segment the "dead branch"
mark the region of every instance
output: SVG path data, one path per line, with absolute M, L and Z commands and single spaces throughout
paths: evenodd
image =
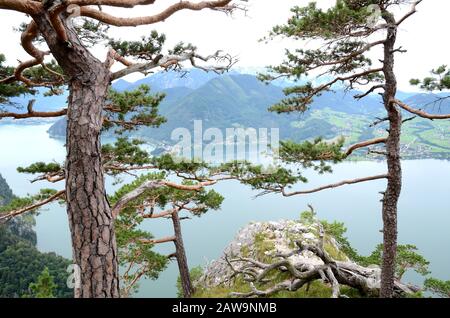
M 58 192 L 50 197 L 46 199 L 29 206 L 13 211 L 3 215 L 0 215 L 0 222 L 4 222 L 23 214 L 27 212 L 35 210 L 64 196 L 66 192 L 67 191 L 63 190 Z
M 195 50 L 191 52 L 187 52 L 179 55 L 173 55 L 161 56 L 147 63 L 135 63 L 124 69 L 116 72 L 112 74 L 112 80 L 118 79 L 133 73 L 140 73 L 147 74 L 151 70 L 160 67 L 166 69 L 171 66 L 178 65 L 182 62 L 189 61 L 193 67 L 199 68 L 205 71 L 213 71 L 219 73 L 227 72 L 234 64 L 237 61 L 227 54 L 221 55 L 219 51 L 212 55 L 205 57 L 196 53 Z M 223 66 L 199 66 L 196 62 L 197 59 L 206 62 L 212 60 L 220 62 L 226 61 Z
M 411 11 L 409 12 L 399 20 L 396 24 L 398 26 L 404 22 L 406 20 L 417 12 L 417 5 L 419 5 L 422 1 L 423 0 L 418 0 L 413 3 Z
M 381 84 L 379 85 L 375 85 L 370 88 L 370 89 L 365 92 L 354 96 L 354 98 L 359 99 L 361 99 L 367 96 L 375 91 L 375 90 L 380 89 L 384 89 L 385 87 L 385 86 Z
M 145 244 L 160 244 L 165 243 L 172 242 L 176 240 L 176 237 L 174 236 L 169 236 L 171 237 L 166 237 L 159 239 L 140 239 L 139 242 Z
M 147 5 L 152 4 L 156 1 L 154 0 L 126 0 L 128 1 L 120 0 L 67 0 L 66 3 L 68 5 L 89 6 L 88 5 L 106 6 L 110 6 L 126 8 L 132 8 L 139 5 Z
M 167 217 L 171 216 L 174 212 L 178 211 L 180 209 L 171 209 L 166 211 L 160 212 L 155 214 L 155 213 L 146 214 L 142 216 L 145 219 L 154 219 Z
M 0 0 L 0 9 L 12 10 L 32 15 L 38 13 L 41 9 L 41 3 L 36 1 L 28 0 L 23 0 L 19 1 L 15 0 Z
M 120 27 L 129 26 L 133 26 L 148 25 L 164 21 L 175 13 L 182 10 L 186 10 L 199 11 L 205 9 L 209 9 L 229 7 L 229 11 L 233 8 L 228 6 L 232 0 L 216 0 L 214 1 L 203 1 L 198 3 L 194 3 L 189 1 L 181 1 L 170 6 L 161 12 L 155 15 L 139 17 L 129 18 L 117 17 L 101 11 L 88 7 L 82 7 L 79 13 L 83 16 L 95 19 L 101 22 L 111 25 Z
M 352 153 L 358 149 L 364 148 L 369 146 L 374 145 L 385 143 L 386 143 L 387 139 L 388 138 L 378 138 L 376 139 L 370 140 L 355 144 L 349 147 L 345 154 L 345 156 L 346 158 L 350 156 Z
M 40 181 L 46 181 L 52 183 L 56 183 L 65 180 L 65 178 L 64 171 L 58 171 L 60 172 L 48 173 L 44 174 L 30 181 L 33 183 Z
M 125 66 L 130 67 L 133 63 L 129 61 L 119 54 L 118 55 L 117 51 L 112 48 L 110 48 L 105 62 L 106 67 L 109 69 L 111 68 L 115 61 L 119 62 Z
M 384 175 L 380 175 L 363 178 L 356 179 L 350 180 L 345 180 L 338 183 L 336 183 L 324 186 L 310 190 L 306 191 L 301 191 L 290 193 L 286 193 L 284 187 L 281 192 L 282 192 L 283 196 L 288 197 L 294 196 L 297 195 L 302 195 L 315 193 L 323 191 L 323 190 L 332 189 L 343 186 L 372 181 L 383 179 L 387 179 L 390 177 L 386 174 L 382 174 Z
M 389 118 L 387 117 L 383 117 L 385 118 L 376 118 L 376 121 L 372 123 L 369 127 L 372 128 L 380 124 L 389 120 Z
M 27 113 L 22 113 L 4 112 L 0 112 L 0 119 L 3 118 L 23 119 L 30 118 L 50 118 L 63 116 L 67 114 L 67 109 L 62 109 L 58 111 L 46 112 L 37 112 L 33 110 L 33 106 L 35 102 L 35 100 L 30 100 L 27 107 Z
M 395 99 L 394 101 L 393 99 L 393 103 L 397 104 L 399 107 L 413 114 L 423 118 L 433 120 L 437 120 L 450 119 L 450 114 L 430 114 L 424 111 L 417 109 L 415 109 L 404 103 L 399 100 Z

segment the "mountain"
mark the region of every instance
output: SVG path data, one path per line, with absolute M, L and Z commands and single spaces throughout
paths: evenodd
M 365 115 L 372 116 L 380 113 L 384 108 L 381 102 L 381 98 L 377 95 L 370 95 L 360 100 L 355 99 L 354 96 L 362 93 L 356 90 L 348 92 L 344 90 L 336 90 L 333 92 L 326 92 L 314 99 L 311 109 L 320 110 L 329 108 L 334 111 L 346 113 L 346 114 Z
M 180 99 L 167 103 L 161 107 L 161 114 L 167 118 L 168 122 L 160 128 L 143 130 L 143 136 L 166 141 L 170 140 L 170 132 L 179 127 L 192 129 L 194 120 L 202 120 L 204 129 L 212 127 L 223 129 L 232 127 L 275 128 L 287 123 L 286 116 L 280 116 L 267 112 L 268 105 L 275 103 L 281 99 L 283 95 L 280 89 L 272 85 L 267 86 L 258 81 L 255 77 L 248 75 L 227 75 L 213 79 L 194 91 Z
M 329 123 L 319 118 L 309 121 L 300 129 L 296 128 L 295 123 L 301 115 L 296 114 L 286 115 L 278 115 L 267 110 L 269 106 L 278 102 L 284 97 L 281 87 L 260 82 L 255 76 L 243 74 L 233 74 L 229 75 L 216 76 L 197 89 L 193 89 L 186 87 L 174 87 L 161 90 L 167 96 L 160 106 L 160 113 L 167 118 L 168 122 L 159 128 L 144 128 L 136 135 L 159 141 L 170 142 L 170 135 L 173 130 L 180 127 L 192 129 L 194 120 L 202 120 L 204 129 L 212 127 L 222 129 L 234 127 L 271 128 L 280 128 L 281 138 L 286 139 L 302 140 L 310 138 L 319 131 L 323 136 L 332 137 L 334 133 L 333 126 Z M 357 101 L 352 97 L 359 92 L 350 92 L 339 91 L 325 93 L 314 101 L 312 108 L 318 110 L 331 109 L 349 114 L 372 115 L 379 113 L 382 109 L 378 96 L 370 96 L 362 102 Z M 50 128 L 49 132 L 53 137 L 65 135 L 65 124 L 63 120 L 58 122 Z M 153 76 L 146 83 L 154 82 Z M 138 86 L 140 82 L 136 82 L 133 87 Z M 170 78 L 174 75 L 170 73 Z
M 5 205 L 6 205 L 12 200 L 14 196 L 12 191 L 6 181 L 2 176 L 0 173 L 0 206 Z
M 159 72 L 134 83 L 121 80 L 114 82 L 113 87 L 118 90 L 129 90 L 144 84 L 150 85 L 153 92 L 163 92 L 167 96 L 160 105 L 160 114 L 167 118 L 167 123 L 158 128 L 144 128 L 132 133 L 132 137 L 142 138 L 173 145 L 171 134 L 175 128 L 186 128 L 192 132 L 194 120 L 203 120 L 203 130 L 213 127 L 223 131 L 227 128 L 237 127 L 258 128 L 280 128 L 280 138 L 300 141 L 320 136 L 330 139 L 340 136 L 345 136 L 348 144 L 367 139 L 385 135 L 386 124 L 370 128 L 371 124 L 379 117 L 383 116 L 385 111 L 379 94 L 372 94 L 361 100 L 357 100 L 352 97 L 361 92 L 343 90 L 337 87 L 331 92 L 326 92 L 314 99 L 310 110 L 304 114 L 297 113 L 280 115 L 268 112 L 268 107 L 280 101 L 284 96 L 282 91 L 285 84 L 267 85 L 257 80 L 255 75 L 244 74 L 234 71 L 224 75 L 210 74 L 195 69 L 185 74 L 174 72 Z M 403 137 L 405 152 L 404 158 L 422 158 L 426 157 L 443 158 L 450 157 L 450 123 L 446 121 L 429 121 L 418 118 L 405 124 Z M 443 94 L 419 94 L 399 92 L 398 97 L 413 107 L 422 108 L 427 105 L 426 110 L 430 112 L 447 112 L 450 108 L 450 98 L 431 105 Z M 51 137 L 64 137 L 66 129 L 65 119 L 60 119 L 48 130 Z M 39 99 L 39 105 L 60 105 L 59 102 L 44 103 Z M 259 69 L 252 72 L 259 73 Z
M 284 95 L 281 87 L 260 82 L 255 76 L 246 74 L 229 74 L 220 76 L 216 76 L 197 88 L 181 87 L 172 87 L 161 90 L 167 96 L 160 106 L 160 114 L 167 118 L 167 123 L 158 128 L 145 128 L 132 133 L 132 137 L 137 137 L 165 143 L 172 144 L 171 133 L 177 128 L 186 128 L 193 133 L 194 120 L 202 120 L 203 130 L 214 127 L 223 131 L 227 128 L 237 127 L 266 128 L 280 128 L 280 139 L 291 139 L 295 141 L 301 141 L 321 136 L 327 139 L 332 139 L 338 136 L 345 136 L 347 143 L 353 143 L 368 139 L 385 135 L 386 125 L 370 127 L 377 117 L 384 116 L 384 107 L 378 94 L 372 94 L 361 100 L 357 100 L 353 97 L 360 92 L 339 90 L 324 93 L 313 101 L 310 110 L 303 114 L 296 113 L 279 115 L 267 111 L 268 107 L 281 100 Z M 404 125 L 404 158 L 417 158 L 430 157 L 445 158 L 450 157 L 450 125 L 448 121 L 432 122 L 420 118 Z M 427 94 L 417 94 L 410 96 L 404 100 L 414 106 L 422 105 L 436 100 L 439 95 Z M 50 136 L 65 136 L 65 119 L 54 124 L 49 130 Z M 171 83 L 165 79 L 162 86 L 172 86 L 179 82 Z M 448 99 L 441 103 L 441 108 L 447 107 Z M 154 82 L 154 75 L 149 78 L 148 83 Z M 200 77 L 200 83 L 207 78 Z M 168 73 L 170 79 L 174 74 Z M 195 87 L 199 85 L 189 85 Z
M 259 81 L 255 76 L 240 74 L 217 76 L 197 89 L 192 89 L 185 87 L 177 87 L 161 90 L 167 96 L 160 106 L 160 114 L 167 118 L 167 123 L 158 128 L 144 128 L 138 132 L 137 136 L 170 143 L 171 132 L 175 129 L 180 127 L 192 130 L 194 120 L 203 120 L 203 129 L 215 127 L 224 130 L 231 127 L 276 128 L 280 128 L 280 137 L 284 139 L 303 140 L 316 136 L 318 131 L 325 137 L 334 137 L 336 132 L 333 125 L 320 118 L 316 118 L 306 121 L 300 129 L 294 124 L 299 120 L 299 116 L 309 116 L 310 112 L 304 115 L 293 114 L 287 115 L 278 115 L 267 110 L 269 106 L 280 101 L 284 96 L 281 88 L 272 84 L 267 85 Z M 318 110 L 330 109 L 348 114 L 366 115 L 377 114 L 382 110 L 380 102 L 377 96 L 366 98 L 362 103 L 357 101 L 352 97 L 359 92 L 347 93 L 343 91 L 325 93 L 314 101 L 312 108 Z M 65 121 L 60 121 L 50 128 L 49 133 L 53 136 L 65 136 Z
M 125 80 L 121 79 L 117 80 L 118 81 L 113 82 L 112 86 L 113 86 L 115 90 L 120 91 L 122 91 L 121 92 L 126 90 L 133 84 Z
M 190 94 L 193 90 L 186 87 L 173 87 L 175 88 L 164 89 L 166 90 L 156 91 L 159 93 L 164 93 L 166 96 L 163 101 L 159 106 L 162 114 L 166 113 L 165 109 L 168 105 L 177 101 L 181 99 Z M 55 122 L 49 129 L 48 132 L 51 137 L 58 138 L 65 138 L 67 125 L 66 118 L 64 117 Z M 123 83 L 119 83 L 118 88 L 114 82 L 113 87 L 115 89 L 120 90 L 121 84 Z M 152 92 L 157 92 L 153 90 Z
M 434 114 L 449 113 L 450 109 L 450 98 L 442 99 L 442 98 L 450 95 L 449 93 L 434 94 L 430 93 L 426 94 L 416 94 L 405 99 L 404 100 L 405 103 L 415 108 L 424 109 L 428 112 Z
M 177 87 L 186 87 L 192 89 L 196 89 L 202 86 L 211 80 L 219 76 L 219 75 L 213 72 L 207 73 L 201 70 L 197 69 L 190 69 L 186 72 L 166 71 L 158 72 L 152 75 L 137 81 L 131 84 L 127 89 L 131 90 L 139 86 L 144 84 L 150 86 L 154 90 L 164 90 Z
M 417 94 L 417 92 L 406 92 L 398 91 L 396 96 L 397 96 L 398 99 L 402 100 L 406 100 L 406 99 L 411 97 Z

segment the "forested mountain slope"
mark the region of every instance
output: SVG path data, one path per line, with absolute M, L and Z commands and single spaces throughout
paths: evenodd
M 73 291 L 67 287 L 67 282 L 68 274 L 66 270 L 68 266 L 72 262 L 54 253 L 42 253 L 37 248 L 37 238 L 34 230 L 35 220 L 31 214 L 26 216 L 14 218 L 5 224 L 0 224 L 0 298 L 9 297 L 22 297 L 28 295 L 30 283 L 35 282 L 40 273 L 47 267 L 54 280 L 57 287 L 55 296 L 63 298 L 73 297 Z M 11 190 L 4 179 L 0 176 L 0 193 L 3 197 L 3 203 L 0 203 L 0 212 L 4 204 L 14 203 L 14 198 Z

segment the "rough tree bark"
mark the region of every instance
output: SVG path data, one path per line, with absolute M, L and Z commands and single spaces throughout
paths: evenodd
M 102 112 L 110 81 L 110 73 L 106 66 L 92 55 L 82 44 L 74 31 L 69 25 L 65 24 L 70 46 L 58 40 L 47 14 L 33 17 L 38 23 L 40 30 L 56 59 L 70 79 L 69 85 L 67 141 L 66 176 L 67 210 L 72 240 L 74 263 L 80 267 L 79 283 L 75 288 L 75 297 L 84 298 L 102 298 L 119 297 L 119 275 L 114 222 L 109 204 L 107 200 L 102 167 L 100 133 L 102 126 Z
M 189 269 L 182 236 L 180 219 L 178 213 L 178 211 L 174 211 L 171 216 L 173 224 L 175 236 L 176 238 L 174 242 L 176 249 L 176 257 L 180 273 L 180 278 L 183 291 L 184 298 L 191 298 L 193 291 L 192 283 L 191 282 Z
M 68 85 L 70 92 L 67 109 L 61 110 L 60 112 L 33 112 L 31 103 L 26 115 L 8 113 L 0 117 L 31 118 L 65 115 L 67 111 L 68 127 L 67 127 L 67 159 L 64 174 L 66 182 L 67 211 L 73 244 L 74 263 L 80 267 L 80 286 L 75 288 L 75 297 L 119 297 L 119 274 L 118 274 L 117 250 L 113 223 L 115 218 L 107 201 L 101 158 L 100 129 L 102 128 L 102 113 L 111 81 L 135 72 L 145 73 L 156 68 L 167 68 L 168 62 L 173 63 L 168 66 L 177 67 L 181 62 L 190 62 L 192 66 L 206 71 L 226 72 L 234 63 L 231 56 L 218 53 L 206 57 L 197 54 L 195 49 L 186 47 L 180 54 L 171 54 L 161 57 L 158 55 L 143 63 L 128 63 L 124 57 L 115 57 L 108 53 L 106 61 L 103 63 L 92 55 L 83 44 L 71 21 L 74 17 L 89 17 L 116 27 L 148 25 L 164 21 L 172 15 L 182 10 L 200 11 L 205 9 L 220 10 L 229 13 L 240 7 L 229 3 L 233 0 L 201 1 L 199 2 L 182 1 L 167 6 L 166 9 L 152 16 L 134 17 L 116 17 L 103 11 L 102 6 L 132 8 L 139 5 L 150 5 L 156 2 L 151 0 L 70 0 L 64 1 L 48 0 L 48 1 L 22 0 L 22 1 L 0 0 L 0 9 L 12 10 L 30 15 L 32 19 L 22 34 L 21 43 L 26 52 L 34 59 L 20 63 L 16 68 L 14 74 L 0 80 L 3 85 L 21 81 L 26 87 L 48 87 L 48 89 Z M 38 76 L 29 77 L 23 74 L 25 70 L 40 65 L 59 80 L 41 81 Z M 63 70 L 61 73 L 50 70 L 43 64 L 45 56 L 52 55 Z M 34 46 L 33 42 L 41 35 L 50 49 L 45 53 Z M 229 61 L 227 66 L 208 67 L 197 64 L 197 60 L 207 63 L 210 59 L 217 62 Z M 126 68 L 111 74 L 110 69 L 114 61 L 122 63 Z M 143 60 L 132 53 L 128 54 L 137 58 L 136 60 Z M 30 78 L 37 77 L 37 83 Z M 62 174 L 59 177 L 61 182 L 63 179 Z M 88 6 L 99 6 L 95 9 Z M 148 57 L 154 53 L 144 52 L 149 54 Z M 14 216 L 16 211 L 9 215 Z
M 389 122 L 389 134 L 386 142 L 388 173 L 388 181 L 387 188 L 382 201 L 383 205 L 382 209 L 384 246 L 383 252 L 382 275 L 380 293 L 380 298 L 392 298 L 394 290 L 395 264 L 397 251 L 397 208 L 402 186 L 402 170 L 400 154 L 400 141 L 402 121 L 402 114 L 394 102 L 397 89 L 397 80 L 394 71 L 394 62 L 395 46 L 397 35 L 397 27 L 395 17 L 389 12 L 384 10 L 383 15 L 384 20 L 392 27 L 388 28 L 386 40 L 384 46 L 384 56 L 383 71 L 385 78 L 385 92 L 383 96 L 384 105 L 388 114 Z

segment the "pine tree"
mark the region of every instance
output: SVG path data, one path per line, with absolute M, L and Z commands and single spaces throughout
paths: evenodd
M 116 179 L 116 183 L 123 183 L 121 176 L 125 173 L 135 176 L 135 180 L 122 186 L 114 195 L 109 196 L 117 237 L 119 265 L 126 270 L 120 278 L 121 297 L 131 296 L 137 289 L 141 278 L 156 279 L 166 267 L 170 259 L 174 258 L 178 264 L 183 289 L 185 297 L 190 297 L 194 291 L 190 278 L 187 258 L 182 235 L 181 222 L 189 217 L 179 215 L 188 213 L 198 218 L 210 210 L 218 210 L 224 198 L 213 190 L 207 190 L 206 188 L 228 179 L 229 175 L 216 175 L 215 170 L 206 163 L 202 162 L 197 163 L 180 160 L 168 154 L 157 157 L 153 157 L 146 151 L 141 148 L 143 141 L 121 137 L 120 132 L 116 132 L 118 137 L 114 144 L 107 144 L 102 147 L 103 168 L 106 174 Z M 22 215 L 39 212 L 40 208 L 56 200 L 66 205 L 65 190 L 42 189 L 39 194 L 16 198 L 8 205 L 0 208 L 0 221 L 12 223 Z M 26 167 L 18 167 L 19 172 L 38 175 L 33 181 L 45 180 L 54 184 L 64 180 L 64 164 L 38 162 Z M 173 234 L 156 240 L 151 233 L 141 230 L 144 222 L 163 218 L 170 219 L 174 230 Z M 162 255 L 153 251 L 154 245 L 173 242 L 176 250 L 172 255 Z M 176 177 L 178 181 L 169 181 Z
M 350 146 L 346 151 L 339 153 L 339 148 L 343 143 L 326 144 L 319 138 L 314 143 L 298 144 L 287 142 L 281 144 L 280 158 L 287 163 L 296 163 L 306 167 L 314 167 L 321 172 L 331 171 L 326 163 L 342 161 L 360 149 L 370 147 L 369 152 L 384 155 L 387 161 L 387 174 L 352 180 L 348 180 L 310 190 L 291 192 L 286 190 L 296 182 L 307 180 L 299 174 L 297 178 L 292 177 L 289 171 L 279 170 L 274 176 L 261 178 L 261 174 L 256 171 L 240 171 L 241 177 L 256 188 L 260 188 L 268 192 L 278 192 L 285 196 L 302 195 L 313 193 L 346 185 L 377 180 L 387 180 L 387 188 L 382 194 L 383 241 L 382 274 L 380 297 L 393 297 L 397 250 L 397 209 L 402 187 L 402 170 L 400 148 L 400 141 L 402 125 L 411 118 L 404 119 L 402 110 L 428 119 L 449 119 L 450 115 L 432 115 L 413 108 L 397 99 L 397 81 L 394 69 L 396 55 L 406 51 L 397 45 L 397 33 L 402 24 L 416 13 L 417 6 L 423 1 L 389 0 L 337 0 L 334 6 L 325 10 L 318 7 L 314 1 L 307 6 L 291 8 L 293 14 L 286 24 L 274 27 L 267 41 L 277 37 L 283 37 L 298 41 L 309 41 L 301 48 L 286 51 L 286 59 L 281 65 L 269 67 L 268 74 L 259 75 L 262 81 L 272 81 L 283 77 L 295 80 L 295 85 L 284 90 L 286 98 L 269 109 L 278 113 L 306 112 L 310 109 L 314 98 L 326 92 L 331 91 L 339 85 L 349 91 L 355 89 L 364 91 L 354 96 L 363 105 L 363 99 L 373 93 L 379 92 L 382 97 L 387 116 L 376 122 L 374 126 L 388 122 L 387 135 Z M 424 89 L 443 89 L 449 85 L 449 74 L 445 66 L 433 71 L 434 77 L 421 81 L 413 79 L 412 84 L 421 84 Z M 411 3 L 411 8 L 398 19 L 394 14 L 393 6 L 398 6 L 403 9 Z M 368 53 L 377 49 L 382 52 L 377 61 L 370 58 Z M 320 160 L 320 164 L 311 164 L 311 160 Z M 316 76 L 322 81 L 311 81 Z M 386 149 L 373 148 L 382 146 Z
M 39 87 L 47 88 L 46 95 L 61 94 L 66 86 L 70 93 L 67 106 L 58 111 L 40 112 L 33 109 L 33 101 L 29 102 L 26 113 L 6 109 L 0 113 L 0 118 L 38 118 L 67 116 L 67 156 L 63 169 L 45 174 L 52 181 L 65 181 L 65 190 L 50 194 L 43 200 L 33 202 L 32 210 L 54 200 L 64 199 L 67 205 L 75 262 L 81 269 L 81 285 L 75 292 L 75 297 L 119 297 L 119 272 L 113 216 L 106 196 L 100 135 L 103 125 L 129 129 L 142 125 L 156 126 L 162 122 L 153 112 L 160 96 L 148 97 L 148 89 L 141 89 L 129 95 L 108 92 L 111 82 L 130 74 L 140 72 L 146 74 L 154 69 L 180 70 L 184 62 L 207 71 L 224 72 L 234 63 L 231 57 L 220 52 L 207 56 L 201 56 L 193 45 L 181 43 L 173 48 L 168 48 L 164 45 L 165 37 L 154 32 L 140 41 L 118 41 L 108 38 L 106 31 L 109 26 L 119 27 L 149 25 L 164 21 L 179 11 L 186 10 L 197 11 L 211 9 L 229 13 L 237 7 L 228 0 L 193 2 L 185 1 L 174 3 L 156 15 L 130 18 L 111 15 L 101 7 L 133 8 L 139 6 L 150 7 L 155 1 L 141 0 L 70 0 L 20 1 L 0 0 L 0 9 L 19 12 L 32 18 L 21 27 L 21 46 L 32 58 L 14 67 L 4 66 L 4 56 L 0 60 L 0 92 L 3 103 L 8 102 L 10 97 L 25 93 L 33 93 Z M 102 43 L 109 47 L 108 55 L 101 61 L 88 48 Z M 124 67 L 115 73 L 110 69 L 115 62 Z M 207 68 L 204 64 L 213 61 L 217 62 L 216 66 Z M 50 62 L 44 61 L 49 54 L 55 59 Z M 37 44 L 45 44 L 48 48 L 43 49 Z M 24 213 L 23 208 L 14 213 Z
M 46 267 L 38 277 L 36 283 L 31 283 L 29 287 L 30 291 L 30 297 L 35 298 L 55 298 L 54 293 L 57 286 L 54 282 L 53 276 L 50 275 L 49 269 Z
M 443 298 L 450 298 L 450 281 L 444 281 L 432 278 L 430 278 L 425 281 L 425 289 Z

